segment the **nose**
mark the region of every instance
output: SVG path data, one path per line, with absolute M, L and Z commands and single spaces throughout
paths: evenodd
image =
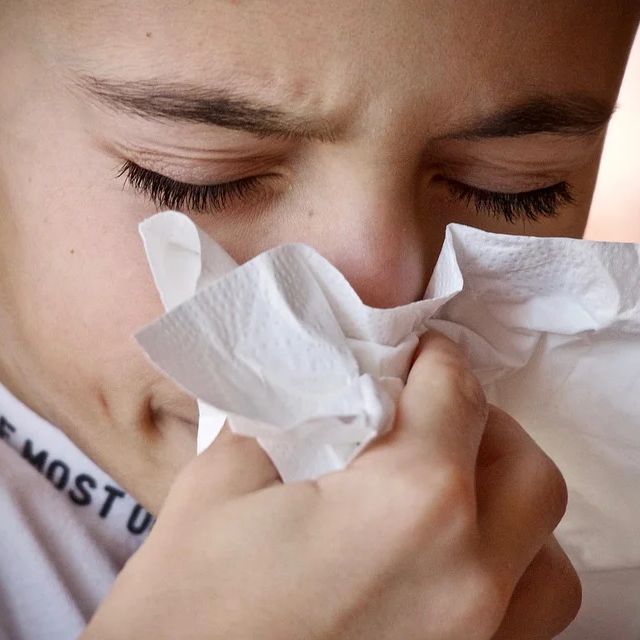
M 429 224 L 420 202 L 419 188 L 409 176 L 413 172 L 398 170 L 390 171 L 380 168 L 358 169 L 352 165 L 348 170 L 334 169 L 331 176 L 315 183 L 306 200 L 308 214 L 302 241 L 312 246 L 340 270 L 366 304 L 376 307 L 389 308 L 409 303 L 422 298 L 438 254 L 441 242 L 441 234 Z

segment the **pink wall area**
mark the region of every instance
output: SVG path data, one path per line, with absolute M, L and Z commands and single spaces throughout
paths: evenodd
M 636 40 L 625 76 L 618 103 L 618 108 L 609 127 L 598 182 L 585 237 L 589 239 L 640 242 L 640 34 Z

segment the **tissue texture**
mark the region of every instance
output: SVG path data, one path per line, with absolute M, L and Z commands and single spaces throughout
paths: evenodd
M 441 254 L 423 301 L 386 311 L 365 306 L 339 271 L 306 245 L 282 245 L 238 267 L 225 252 L 181 214 L 166 211 L 142 223 L 141 230 L 152 270 L 168 313 L 136 336 L 154 362 L 201 400 L 199 448 L 206 447 L 226 419 L 236 432 L 256 436 L 286 480 L 308 479 L 343 467 L 369 440 L 392 425 L 395 403 L 406 379 L 418 335 L 433 327 L 452 337 L 463 347 L 490 400 L 514 416 L 558 464 L 569 486 L 569 508 L 557 534 L 580 571 L 608 572 L 607 595 L 622 603 L 632 585 L 637 595 L 640 588 L 640 248 L 635 245 L 596 243 L 575 240 L 502 236 L 450 224 Z M 624 621 L 637 635 L 616 635 L 611 617 L 604 623 L 593 589 L 584 591 L 587 605 L 567 638 L 640 637 L 640 614 L 631 606 Z
M 141 229 L 154 277 L 168 313 L 136 336 L 153 361 L 200 400 L 199 448 L 207 447 L 225 420 L 239 434 L 257 437 L 286 482 L 314 477 L 343 468 L 371 439 L 393 425 L 396 401 L 403 387 L 419 334 L 425 330 L 425 323 L 442 301 L 422 301 L 398 310 L 398 315 L 365 306 L 343 276 L 314 250 L 303 245 L 286 245 L 262 254 L 237 269 L 227 254 L 180 214 L 165 212 L 143 223 Z

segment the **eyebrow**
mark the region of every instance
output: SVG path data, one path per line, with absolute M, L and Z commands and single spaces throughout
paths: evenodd
M 499 112 L 489 115 L 467 124 L 452 133 L 444 135 L 441 139 L 468 140 L 492 138 L 512 138 L 537 134 L 552 134 L 571 137 L 585 137 L 601 132 L 607 125 L 615 109 L 615 104 L 611 104 L 586 94 L 577 94 L 562 96 L 540 94 L 523 99 L 519 102 Z
M 81 76 L 77 84 L 84 93 L 108 107 L 147 119 L 179 121 L 196 124 L 212 125 L 246 132 L 263 137 L 291 137 L 334 142 L 340 133 L 323 117 L 301 117 L 268 105 L 263 105 L 227 89 L 210 89 L 182 83 L 166 83 L 149 80 L 128 81 L 124 82 L 87 76 Z
M 189 84 L 149 80 L 119 81 L 82 75 L 76 82 L 86 95 L 105 106 L 147 119 L 176 121 L 217 126 L 246 132 L 262 137 L 287 137 L 333 142 L 340 138 L 340 132 L 327 119 L 320 117 L 302 117 L 269 105 L 261 104 L 227 89 L 210 89 Z M 573 137 L 582 137 L 596 134 L 605 129 L 616 107 L 591 95 L 581 93 L 566 95 L 536 94 L 498 111 L 468 122 L 451 132 L 438 137 L 439 140 L 475 140 L 493 138 L 512 138 L 544 133 Z

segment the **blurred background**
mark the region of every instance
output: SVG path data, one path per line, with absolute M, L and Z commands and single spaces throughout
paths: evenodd
M 589 239 L 619 241 L 640 242 L 640 34 L 636 39 L 619 97 L 618 108 L 611 121 L 607 135 L 601 167 L 588 225 L 585 237 Z

